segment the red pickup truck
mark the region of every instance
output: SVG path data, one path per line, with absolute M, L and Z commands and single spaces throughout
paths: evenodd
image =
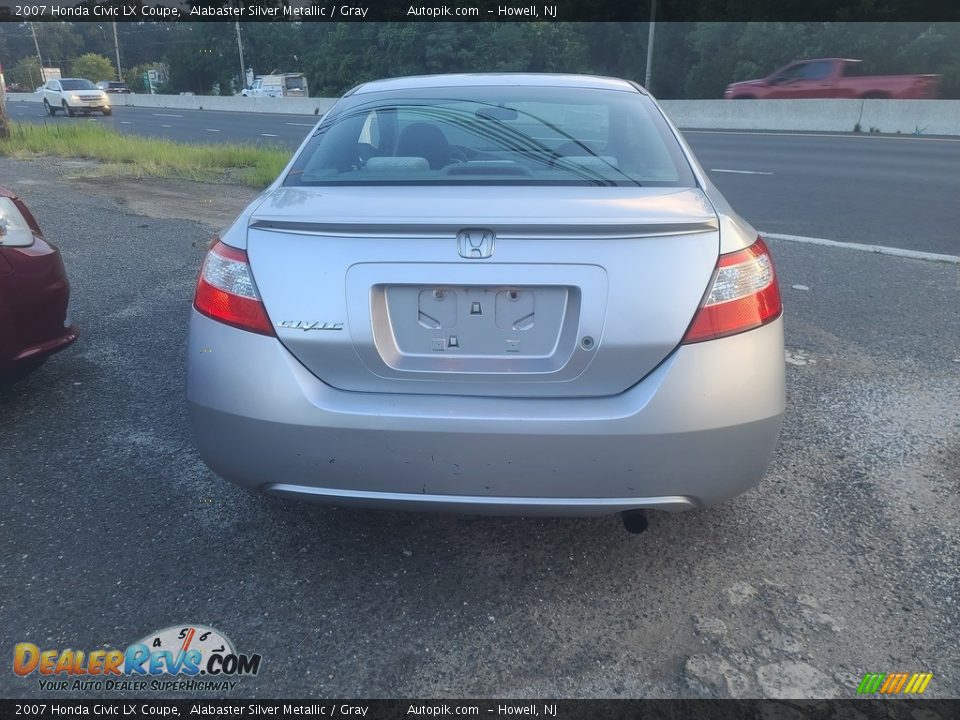
M 733 83 L 727 87 L 724 97 L 728 99 L 821 98 L 876 98 L 899 99 L 932 99 L 938 96 L 940 75 L 905 75 L 871 76 L 859 74 L 860 61 L 840 58 L 826 58 L 796 62 L 779 69 L 767 78 Z

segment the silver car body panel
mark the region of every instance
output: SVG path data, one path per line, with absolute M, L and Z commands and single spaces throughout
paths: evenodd
M 318 379 L 275 339 L 225 326 L 193 311 L 190 324 L 188 394 L 191 421 L 201 457 L 215 472 L 248 489 L 271 491 L 312 501 L 436 510 L 528 514 L 601 514 L 643 508 L 676 510 L 710 506 L 746 491 L 762 478 L 778 435 L 784 408 L 784 376 L 782 319 L 750 332 L 719 340 L 682 346 L 641 382 L 622 394 L 600 398 L 514 398 L 364 393 L 337 390 Z
M 258 197 L 222 235 L 222 242 L 247 251 L 253 275 L 278 337 L 245 333 L 192 311 L 188 355 L 188 405 L 201 457 L 216 473 L 244 487 L 302 500 L 374 507 L 507 514 L 602 514 L 644 508 L 676 511 L 711 506 L 746 491 L 762 478 L 776 443 L 784 411 L 783 320 L 727 338 L 688 345 L 679 344 L 712 276 L 718 255 L 751 246 L 758 233 L 732 210 L 700 167 L 677 129 L 667 121 L 696 177 L 697 188 L 553 187 L 283 187 L 282 181 L 309 137 L 279 179 Z M 532 289 L 534 307 L 546 307 L 544 326 L 526 354 L 497 314 L 480 331 L 482 353 L 450 352 L 450 329 L 477 302 L 501 303 L 514 290 L 521 306 Z M 467 84 L 557 84 L 647 93 L 625 80 L 555 75 L 462 75 L 377 81 L 347 94 Z M 464 257 L 458 235 L 469 228 L 492 230 L 496 237 L 489 257 Z M 452 290 L 456 308 L 442 306 Z
M 628 81 L 616 78 L 602 76 L 555 73 L 454 73 L 450 74 L 410 76 L 370 81 L 353 89 L 346 96 L 388 91 L 399 91 L 417 88 L 433 88 L 482 86 L 503 87 L 509 86 L 554 87 L 577 89 L 599 89 L 647 93 L 642 88 Z
M 469 395 L 580 396 L 616 394 L 634 385 L 678 345 L 712 275 L 718 252 L 717 218 L 700 190 L 669 188 L 549 188 L 549 198 L 540 187 L 448 187 L 430 188 L 375 188 L 379 202 L 371 208 L 362 191 L 340 188 L 281 188 L 264 200 L 251 218 L 247 249 L 255 280 L 281 342 L 315 374 L 336 388 L 359 391 Z M 495 227 L 496 251 L 487 259 L 466 261 L 460 256 L 456 235 L 463 227 Z M 315 323 L 340 323 L 344 332 L 304 332 Z M 529 324 L 521 327 L 503 318 L 516 305 Z M 429 322 L 443 311 L 443 303 L 454 308 L 449 322 Z M 512 292 L 517 295 L 511 303 L 499 300 Z M 425 307 L 434 293 L 443 300 Z

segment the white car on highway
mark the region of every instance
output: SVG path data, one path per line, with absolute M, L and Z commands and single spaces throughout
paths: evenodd
M 44 108 L 49 115 L 53 116 L 58 111 L 63 111 L 65 115 L 74 116 L 79 112 L 88 113 L 92 111 L 100 112 L 105 116 L 111 115 L 112 111 L 108 94 L 100 90 L 90 81 L 82 78 L 49 79 L 42 88 Z

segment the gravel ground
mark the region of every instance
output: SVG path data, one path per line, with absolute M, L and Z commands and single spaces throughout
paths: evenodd
M 148 217 L 64 178 L 63 170 L 0 158 L 2 182 L 24 196 L 51 240 L 60 244 L 73 286 L 72 314 L 82 327 L 81 340 L 26 380 L 0 390 L 0 483 L 7 512 L 0 515 L 0 632 L 8 645 L 29 640 L 45 648 L 121 647 L 171 624 L 199 623 L 220 629 L 242 652 L 263 654 L 262 672 L 239 683 L 232 696 L 421 697 L 852 697 L 864 672 L 934 672 L 926 697 L 960 696 L 958 625 L 960 437 L 960 279 L 954 266 L 773 241 L 787 309 L 788 414 L 770 474 L 757 489 L 716 509 L 679 515 L 652 515 L 649 532 L 635 537 L 622 531 L 619 519 L 505 519 L 370 512 L 309 506 L 246 493 L 216 478 L 199 460 L 192 446 L 183 400 L 185 328 L 195 274 L 211 228 L 186 219 Z M 44 696 L 34 676 L 23 678 L 0 672 L 0 697 Z M 150 212 L 151 185 L 136 185 L 140 212 Z M 169 201 L 174 185 L 155 188 Z M 236 191 L 209 187 L 212 198 Z

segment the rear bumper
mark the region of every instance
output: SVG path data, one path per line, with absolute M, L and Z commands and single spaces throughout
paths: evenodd
M 78 338 L 79 332 L 67 315 L 70 287 L 59 252 L 55 247 L 38 238 L 33 245 L 25 248 L 0 248 L 0 304 L 0 374 L 30 365 L 45 357 L 65 349 Z
M 496 398 L 357 393 L 332 389 L 312 375 L 275 339 L 235 330 L 193 312 L 188 350 L 188 397 L 191 421 L 201 457 L 218 475 L 247 488 L 313 501 L 391 508 L 509 514 L 590 515 L 645 508 L 680 510 L 711 506 L 748 490 L 761 479 L 776 443 L 785 404 L 782 320 L 738 336 L 681 347 L 642 382 L 622 394 L 601 398 Z
M 24 348 L 10 361 L 10 365 L 13 369 L 22 364 L 27 364 L 57 353 L 71 345 L 79 336 L 79 331 L 73 324 L 66 322 L 61 332 L 45 341 Z

